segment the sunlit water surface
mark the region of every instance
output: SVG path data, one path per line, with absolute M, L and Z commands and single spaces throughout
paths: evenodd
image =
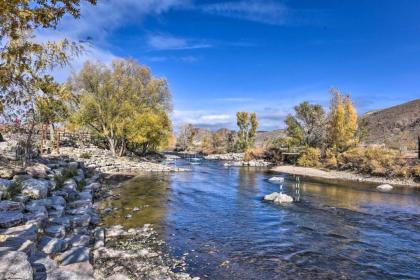
M 121 195 L 119 200 L 103 202 L 119 209 L 104 219 L 106 224 L 122 224 L 128 227 L 140 226 L 145 223 L 155 224 L 172 255 L 180 257 L 187 253 L 188 272 L 195 276 L 212 279 L 420 279 L 420 191 L 411 189 L 397 189 L 387 193 L 379 192 L 372 188 L 351 185 L 345 186 L 329 185 L 302 181 L 297 186 L 294 178 L 286 176 L 286 181 L 283 185 L 283 192 L 293 196 L 298 201 L 290 205 L 278 206 L 263 201 L 263 196 L 279 190 L 280 186 L 267 181 L 272 175 L 264 169 L 248 168 L 226 168 L 219 162 L 204 161 L 199 165 L 189 165 L 191 172 L 137 176 L 115 191 Z M 131 210 L 136 207 L 141 208 L 137 213 Z M 180 161 L 179 166 L 189 162 Z M 124 217 L 131 213 L 131 218 Z

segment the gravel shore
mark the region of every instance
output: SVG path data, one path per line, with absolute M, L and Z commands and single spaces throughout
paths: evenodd
M 272 168 L 271 171 L 280 173 L 284 173 L 296 175 L 313 179 L 318 181 L 339 183 L 352 182 L 364 183 L 373 184 L 388 184 L 397 186 L 420 187 L 420 183 L 416 182 L 411 179 L 393 179 L 381 177 L 377 177 L 352 173 L 351 172 L 330 170 L 323 170 L 314 168 L 293 166 L 289 165 L 284 165 L 282 166 L 277 166 Z

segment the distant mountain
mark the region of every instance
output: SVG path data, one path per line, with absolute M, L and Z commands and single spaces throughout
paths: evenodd
M 412 101 L 385 109 L 372 111 L 363 115 L 362 118 L 366 123 L 367 127 L 367 136 L 364 142 L 368 144 L 384 144 L 390 147 L 397 148 L 401 148 L 405 147 L 409 149 L 416 149 L 417 145 L 417 137 L 420 136 L 420 98 Z
M 268 131 L 257 131 L 255 139 L 255 146 L 258 147 L 265 147 L 271 143 L 274 140 L 278 138 L 282 138 L 286 137 L 286 133 L 284 129 L 276 129 L 278 130 Z

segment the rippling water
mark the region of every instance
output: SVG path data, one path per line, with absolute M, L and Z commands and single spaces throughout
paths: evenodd
M 273 205 L 262 200 L 263 196 L 279 190 L 279 186 L 266 181 L 273 175 L 263 169 L 247 168 L 226 168 L 217 162 L 205 161 L 200 165 L 192 165 L 193 172 L 139 176 L 127 182 L 117 191 L 121 196 L 120 200 L 103 202 L 119 209 L 104 219 L 107 224 L 122 224 L 128 227 L 138 226 L 147 223 L 155 224 L 168 246 L 168 250 L 175 256 L 186 256 L 189 271 L 192 275 L 212 279 L 420 279 L 420 191 L 410 189 L 397 189 L 393 192 L 383 193 L 371 188 L 356 186 L 342 186 L 321 184 L 302 181 L 297 187 L 295 179 L 287 176 L 283 188 L 284 193 L 294 196 L 297 202 L 286 206 Z M 132 212 L 133 207 L 139 207 L 140 211 Z M 134 215 L 129 219 L 124 218 L 128 214 Z

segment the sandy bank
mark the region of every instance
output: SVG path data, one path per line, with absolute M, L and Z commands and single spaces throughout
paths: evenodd
M 310 178 L 317 181 L 333 183 L 340 183 L 353 182 L 373 184 L 388 184 L 396 186 L 420 187 L 420 183 L 415 182 L 411 179 L 392 179 L 381 177 L 376 177 L 365 175 L 357 174 L 349 172 L 344 171 L 324 170 L 313 168 L 285 165 L 283 166 L 277 166 L 272 168 L 271 171 L 275 172 L 291 174 Z

